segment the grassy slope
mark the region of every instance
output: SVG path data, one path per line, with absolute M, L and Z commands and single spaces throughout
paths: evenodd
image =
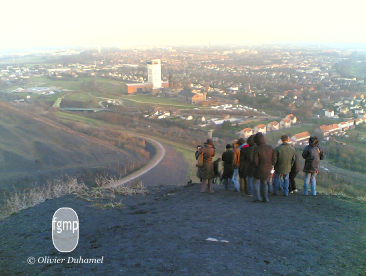
M 72 134 L 35 120 L 30 116 L 25 115 L 1 105 L 0 126 L 1 139 L 0 140 L 0 184 L 9 183 L 5 179 L 14 179 L 18 177 L 32 176 L 41 174 L 45 174 L 52 171 L 73 170 L 77 168 L 98 167 L 105 164 L 122 163 L 127 160 L 135 160 L 129 153 L 121 154 L 99 143 L 85 139 L 83 136 Z

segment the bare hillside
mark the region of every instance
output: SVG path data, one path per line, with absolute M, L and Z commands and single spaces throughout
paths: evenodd
M 0 101 L 0 192 L 7 190 L 14 185 L 18 187 L 24 187 L 33 182 L 38 182 L 50 178 L 56 178 L 65 173 L 74 174 L 93 168 L 110 168 L 114 166 L 122 166 L 128 162 L 133 163 L 139 160 L 131 154 L 99 140 L 79 133 L 69 128 L 37 115 L 30 113 L 24 111 L 6 103 Z

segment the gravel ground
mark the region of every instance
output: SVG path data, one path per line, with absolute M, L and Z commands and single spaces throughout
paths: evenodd
M 90 203 L 72 196 L 66 196 L 45 202 L 35 207 L 27 209 L 0 222 L 0 275 L 7 275 L 264 275 L 366 275 L 366 233 L 366 205 L 359 202 L 324 195 L 306 196 L 299 194 L 291 194 L 288 198 L 281 196 L 270 196 L 270 203 L 253 203 L 251 198 L 232 191 L 225 191 L 221 185 L 214 185 L 215 194 L 200 194 L 198 183 L 183 187 L 171 186 L 149 186 L 150 194 L 126 197 L 121 197 L 126 208 L 102 210 L 90 207 Z M 53 214 L 58 207 L 72 207 L 77 212 L 80 222 L 80 239 L 77 247 L 72 253 L 59 253 L 52 244 L 51 223 Z M 29 256 L 35 257 L 66 258 L 66 262 L 57 264 L 36 263 L 32 265 L 26 264 Z M 103 258 L 103 264 L 83 264 L 67 263 L 68 257 L 80 258 Z M 228 241 L 228 243 L 205 240 L 209 237 Z

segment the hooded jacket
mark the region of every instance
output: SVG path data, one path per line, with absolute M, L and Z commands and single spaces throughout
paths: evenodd
M 260 132 L 254 136 L 254 141 L 257 145 L 254 150 L 253 156 L 254 174 L 253 173 L 254 178 L 262 180 L 267 180 L 270 175 L 271 175 L 272 165 L 276 163 L 276 156 L 274 151 L 272 147 L 271 146 L 266 144 L 265 141 L 264 135 Z
M 240 163 L 239 174 L 240 178 L 244 178 L 248 176 L 252 177 L 254 172 L 254 168 L 252 164 L 253 160 L 253 157 L 254 149 L 256 145 L 254 141 L 254 135 L 251 135 L 247 140 L 247 147 L 242 147 L 240 151 Z
M 303 151 L 302 156 L 305 160 L 305 163 L 303 171 L 307 173 L 312 173 L 319 172 L 319 168 L 320 160 L 323 160 L 325 155 L 324 150 L 321 146 L 318 145 L 318 139 L 314 137 L 310 137 L 309 140 L 309 145 L 305 147 Z

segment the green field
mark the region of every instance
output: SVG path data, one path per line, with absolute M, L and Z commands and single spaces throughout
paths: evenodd
M 100 120 L 90 118 L 80 115 L 73 114 L 60 111 L 54 113 L 60 119 L 65 122 L 81 122 L 90 125 L 98 126 L 99 125 L 105 125 L 106 123 Z
M 25 65 L 40 64 L 44 65 L 48 64 L 52 64 L 55 59 L 51 59 L 48 57 L 28 56 L 24 56 L 26 57 L 13 57 L 1 58 L 0 61 L 0 65 L 15 65 L 13 66 L 21 65 Z
M 162 105 L 173 106 L 180 108 L 192 109 L 197 107 L 197 106 L 182 102 L 181 102 L 177 100 L 163 97 L 159 97 L 148 95 L 122 95 L 120 98 L 134 102 L 138 104 L 149 104 L 150 106 L 154 104 L 158 105 Z M 200 107 L 201 109 L 204 107 Z
M 83 78 L 70 78 L 52 79 L 45 77 L 36 77 L 30 79 L 31 83 L 29 83 L 28 87 L 31 87 L 35 85 L 44 86 L 52 86 L 59 87 L 64 89 L 73 90 L 84 90 L 90 84 L 91 78 L 87 77 Z
M 76 101 L 83 101 L 81 102 L 87 101 L 91 101 L 96 98 L 86 93 L 78 92 L 80 93 L 70 93 L 65 96 L 64 99 Z

